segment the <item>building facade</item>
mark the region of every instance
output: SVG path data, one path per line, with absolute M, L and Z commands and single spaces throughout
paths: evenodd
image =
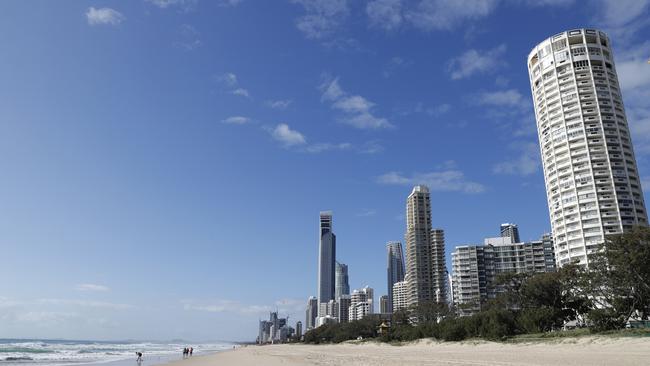
M 403 309 L 407 309 L 409 305 L 409 296 L 410 284 L 405 281 L 394 283 L 393 288 L 393 296 L 392 311 L 393 313 Z
M 431 218 L 431 209 L 429 189 L 425 186 L 420 185 L 414 187 L 407 199 L 406 212 L 407 229 L 405 234 L 406 250 L 406 263 L 405 280 L 409 285 L 409 304 L 416 304 L 422 302 L 442 302 L 446 297 L 446 289 L 444 285 L 446 269 L 444 250 L 444 231 L 437 229 L 432 231 Z
M 554 241 L 557 264 L 562 266 L 572 262 L 588 265 L 588 255 L 598 249 L 608 235 L 621 233 L 636 225 L 647 225 L 647 215 L 634 153 L 610 41 L 605 33 L 592 29 L 576 29 L 554 35 L 535 46 L 528 56 L 528 68 L 533 99 L 551 224 Z
M 297 321 L 296 323 L 296 327 L 295 332 L 297 338 L 300 339 L 302 338 L 302 323 L 301 321 Z
M 387 314 L 392 312 L 392 309 L 390 308 L 389 307 L 388 295 L 382 295 L 379 299 L 380 309 L 380 313 L 383 314 Z
M 335 270 L 336 248 L 336 237 L 332 230 L 332 211 L 324 211 L 320 213 L 319 244 L 319 256 L 318 279 L 318 303 L 323 304 L 335 299 Z M 318 308 L 320 309 L 320 304 Z
M 337 299 L 338 310 L 338 314 L 339 322 L 344 323 L 348 322 L 349 320 L 349 310 L 351 303 L 351 295 L 343 295 Z
M 520 242 L 520 238 L 519 234 L 518 227 L 516 224 L 508 223 L 503 223 L 500 227 L 500 236 L 503 237 L 510 237 L 514 243 L 518 243 Z
M 316 327 L 316 319 L 318 315 L 318 299 L 312 296 L 308 300 L 306 311 L 306 315 L 305 324 L 307 330 L 312 329 Z
M 470 315 L 480 310 L 482 305 L 489 300 L 495 298 L 500 290 L 495 281 L 498 274 L 503 273 L 539 273 L 556 271 L 552 237 L 548 235 L 544 235 L 541 240 L 521 243 L 513 243 L 510 237 L 489 238 L 484 240 L 484 245 L 474 245 L 458 246 L 452 254 L 452 263 L 453 271 L 452 280 L 453 298 L 460 315 Z
M 393 292 L 393 287 L 395 283 L 404 281 L 405 271 L 404 259 L 401 242 L 393 241 L 387 243 L 386 247 L 387 249 L 387 278 L 388 300 L 387 308 L 389 313 L 392 312 Z
M 340 263 L 337 260 L 335 263 L 335 299 L 337 300 L 343 295 L 349 295 L 350 293 L 349 281 L 348 272 L 348 267 L 346 264 Z

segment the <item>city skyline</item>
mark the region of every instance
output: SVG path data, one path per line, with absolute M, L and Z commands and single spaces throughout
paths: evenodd
M 455 245 L 479 242 L 506 221 L 518 224 L 522 241 L 536 240 L 551 228 L 527 65 L 533 47 L 559 33 L 583 28 L 603 30 L 609 37 L 641 184 L 647 190 L 650 174 L 650 94 L 648 0 L 621 7 L 616 1 L 481 1 L 482 7 L 451 7 L 444 1 L 331 1 L 301 0 L 276 2 L 230 1 L 30 2 L 8 0 L 0 4 L 0 40 L 6 49 L 0 64 L 0 161 L 4 174 L 0 187 L 0 245 L 3 251 L 0 290 L 0 337 L 96 339 L 218 339 L 251 340 L 272 310 L 294 321 L 304 320 L 307 296 L 317 296 L 314 264 L 318 262 L 316 213 L 329 208 L 336 214 L 337 258 L 351 267 L 350 288 L 372 287 L 377 300 L 386 290 L 386 241 L 404 241 L 404 200 L 415 184 L 427 184 L 431 192 L 433 226 L 444 229 L 447 265 Z

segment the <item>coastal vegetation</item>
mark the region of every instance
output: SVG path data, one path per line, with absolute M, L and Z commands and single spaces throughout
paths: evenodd
M 590 255 L 589 266 L 566 265 L 556 272 L 533 274 L 507 274 L 499 277 L 496 284 L 498 296 L 480 304 L 480 310 L 469 316 L 458 316 L 460 309 L 449 308 L 446 304 L 426 303 L 396 312 L 392 316 L 390 330 L 386 333 L 378 336 L 377 329 L 384 321 L 380 315 L 369 316 L 361 320 L 345 323 L 324 325 L 305 333 L 304 343 L 338 343 L 348 340 L 374 338 L 387 342 L 396 341 L 409 341 L 424 338 L 432 338 L 445 341 L 459 341 L 470 338 L 492 340 L 543 338 L 550 334 L 580 335 L 586 333 L 609 332 L 625 328 L 630 319 L 648 320 L 650 315 L 650 227 L 637 227 L 627 233 L 609 237 L 605 245 L 597 252 Z M 561 332 L 568 325 L 579 330 L 567 333 Z

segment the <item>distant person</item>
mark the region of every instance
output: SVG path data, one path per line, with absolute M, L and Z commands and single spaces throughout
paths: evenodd
M 137 363 L 142 362 L 143 358 L 142 355 L 143 357 L 143 353 L 141 352 L 136 352 L 137 358 L 137 360 L 135 361 L 139 362 Z
M 183 358 L 184 358 L 186 357 L 188 353 L 188 349 L 186 348 L 184 348 L 183 351 Z
M 190 347 L 189 350 L 189 355 L 192 356 L 193 352 L 193 347 Z

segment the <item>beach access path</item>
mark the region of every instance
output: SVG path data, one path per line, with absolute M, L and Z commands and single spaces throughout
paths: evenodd
M 347 365 L 356 366 L 401 365 L 542 365 L 614 365 L 618 366 L 633 365 L 650 365 L 650 337 L 643 338 L 623 337 L 619 338 L 591 336 L 590 337 L 568 338 L 520 343 L 508 343 L 477 341 L 453 342 L 439 342 L 425 340 L 398 346 L 371 342 L 330 345 L 307 345 L 297 344 L 257 346 L 248 346 L 204 356 L 195 356 L 191 358 L 170 363 L 168 366 L 220 366 L 224 365 L 243 366 L 282 366 L 325 365 L 330 366 Z

